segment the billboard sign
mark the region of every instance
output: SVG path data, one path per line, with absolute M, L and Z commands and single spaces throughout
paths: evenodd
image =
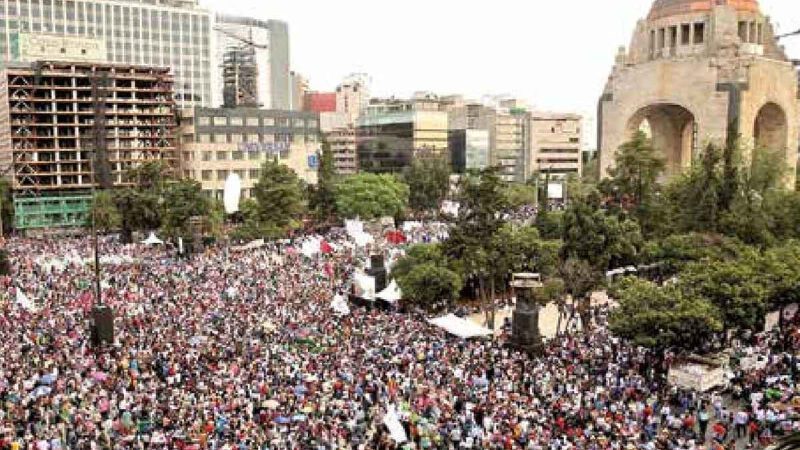
M 264 143 L 258 143 L 242 142 L 238 144 L 238 151 L 247 152 L 251 153 L 260 152 L 271 154 L 277 154 L 288 151 L 290 149 L 290 145 L 286 142 Z
M 95 38 L 65 36 L 37 33 L 15 33 L 11 39 L 11 53 L 21 60 L 30 62 L 42 60 L 59 61 L 100 62 L 107 61 L 106 46 L 104 40 Z

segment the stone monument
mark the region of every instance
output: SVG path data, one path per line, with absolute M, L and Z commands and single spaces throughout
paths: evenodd
M 518 273 L 513 275 L 513 279 L 511 283 L 516 299 L 512 322 L 512 333 L 511 346 L 533 354 L 541 352 L 543 346 L 542 339 L 539 329 L 539 313 L 541 305 L 537 298 L 537 291 L 541 289 L 542 285 L 539 274 L 527 273 Z

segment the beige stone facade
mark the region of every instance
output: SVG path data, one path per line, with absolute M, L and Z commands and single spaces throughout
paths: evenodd
M 797 75 L 791 63 L 777 43 L 769 19 L 761 13 L 755 0 L 656 0 L 648 17 L 638 23 L 629 49 L 621 49 L 598 106 L 598 145 L 600 152 L 600 165 L 603 175 L 613 165 L 616 149 L 644 125 L 650 132 L 654 147 L 662 152 L 667 164 L 667 175 L 673 175 L 688 167 L 707 143 L 724 144 L 730 129 L 738 135 L 743 148 L 748 152 L 766 148 L 785 152 L 787 161 L 792 168 L 797 163 L 799 110 Z M 794 183 L 794 170 L 786 183 Z
M 221 199 L 225 182 L 231 172 L 240 176 L 243 198 L 249 198 L 259 178 L 261 169 L 267 159 L 276 158 L 291 169 L 307 184 L 317 183 L 317 168 L 320 145 L 319 116 L 313 113 L 247 108 L 194 108 L 181 111 L 181 169 L 183 176 L 200 182 L 203 190 L 211 197 Z
M 573 114 L 532 112 L 531 117 L 531 161 L 530 168 L 532 173 L 549 173 L 555 177 L 560 177 L 572 174 L 580 175 L 582 166 L 581 152 L 582 148 L 582 119 L 580 115 Z
M 237 173 L 241 179 L 242 195 L 243 199 L 251 197 L 253 188 L 258 181 L 262 166 L 269 156 L 262 152 L 251 152 L 241 151 L 238 144 L 224 143 L 192 143 L 182 145 L 184 175 L 192 178 L 201 183 L 202 190 L 214 198 L 221 199 L 226 179 L 230 173 Z M 318 145 L 310 144 L 291 144 L 288 151 L 279 157 L 279 161 L 294 170 L 303 181 L 310 184 L 315 184 L 317 180 L 317 170 L 308 166 L 308 156 L 316 155 Z

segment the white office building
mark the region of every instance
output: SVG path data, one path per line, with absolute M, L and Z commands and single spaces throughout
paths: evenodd
M 25 57 L 20 51 L 20 41 L 29 41 L 30 35 L 46 35 L 98 39 L 105 44 L 107 63 L 169 67 L 174 75 L 176 99 L 179 106 L 211 106 L 216 100 L 215 87 L 220 84 L 216 68 L 221 63 L 214 59 L 215 33 L 214 15 L 198 5 L 197 0 L 0 0 L 0 54 L 5 62 L 23 61 Z

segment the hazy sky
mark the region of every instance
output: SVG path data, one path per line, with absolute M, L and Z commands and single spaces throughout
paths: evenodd
M 593 130 L 596 104 L 619 46 L 628 44 L 637 20 L 646 15 L 653 0 L 402 0 L 200 0 L 206 7 L 228 13 L 284 20 L 289 24 L 292 69 L 308 77 L 312 90 L 330 90 L 348 73 L 365 72 L 372 76 L 372 93 L 381 96 L 408 96 L 418 90 L 432 91 L 440 94 L 461 93 L 470 98 L 479 98 L 485 94 L 509 94 L 525 100 L 536 109 L 580 112 L 590 121 L 584 129 Z M 762 11 L 771 16 L 780 33 L 800 29 L 800 0 L 760 0 Z M 784 40 L 790 57 L 800 58 L 800 40 L 800 36 Z

